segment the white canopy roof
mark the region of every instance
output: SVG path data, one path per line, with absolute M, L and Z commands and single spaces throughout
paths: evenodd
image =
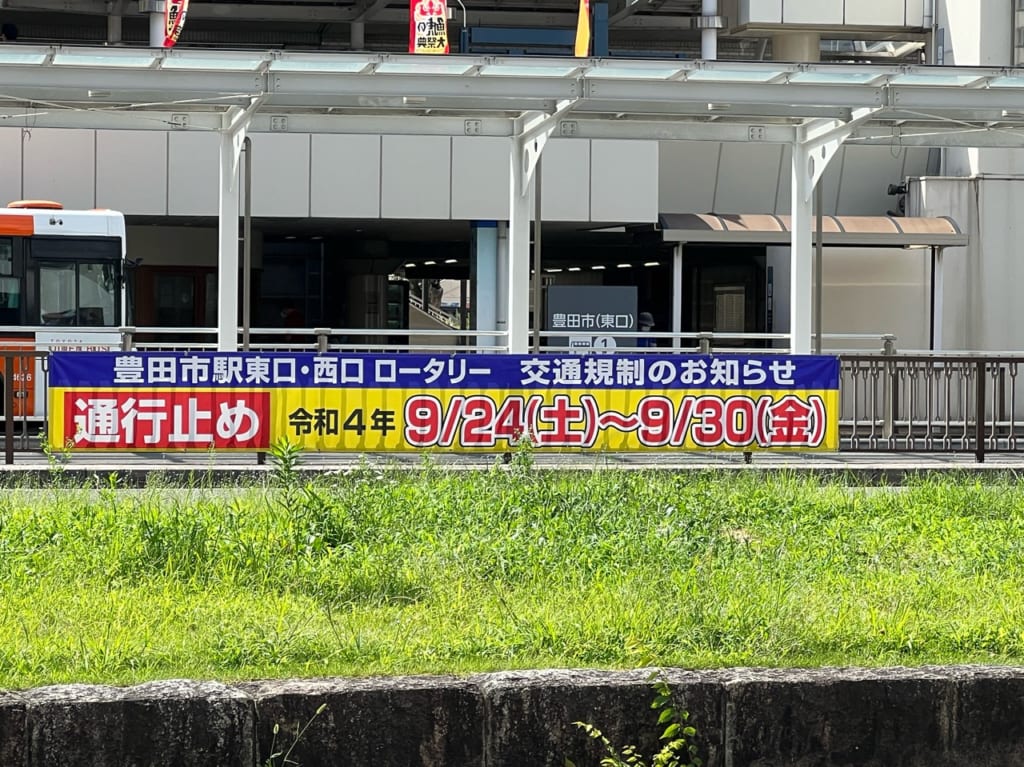
M 851 142 L 929 146 L 1020 146 L 1024 141 L 1024 70 L 1015 69 L 649 60 L 312 53 L 35 46 L 8 44 L 0 47 L 0 125 L 151 129 L 183 128 L 221 130 L 226 110 L 233 106 L 256 107 L 249 131 L 352 132 L 511 136 L 517 133 L 513 120 L 531 112 L 558 114 L 557 137 L 675 139 L 790 143 L 798 138 L 796 131 L 821 119 L 848 121 L 859 115 Z

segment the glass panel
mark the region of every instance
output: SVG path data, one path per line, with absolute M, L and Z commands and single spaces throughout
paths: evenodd
M 369 59 L 341 60 L 328 59 L 322 55 L 308 58 L 288 57 L 271 61 L 269 69 L 273 72 L 315 72 L 338 73 L 359 73 L 366 69 L 370 63 Z
M 0 46 L 0 64 L 27 65 L 42 65 L 46 60 L 48 53 L 35 50 L 19 50 L 20 46 Z
M 212 327 L 216 326 L 218 318 L 218 276 L 215 272 L 206 274 L 205 279 L 205 313 L 203 325 L 207 327 Z
M 794 73 L 790 78 L 790 82 L 800 83 L 849 85 L 864 84 L 870 83 L 883 75 L 876 71 L 845 73 L 831 71 L 821 72 L 808 71 Z
M 683 71 L 684 67 L 670 64 L 663 66 L 618 66 L 614 65 L 602 66 L 592 69 L 587 73 L 587 77 L 601 79 L 605 78 L 612 79 L 624 79 L 665 80 Z
M 382 63 L 375 72 L 382 74 L 451 75 L 460 75 L 466 72 L 471 68 L 470 64 L 456 60 L 452 62 L 442 62 L 434 61 L 424 62 L 420 60 L 411 61 L 405 60 Z
M 0 277 L 0 325 L 13 325 L 20 324 L 20 279 L 13 277 Z
M 59 66 L 115 67 L 136 68 L 150 68 L 155 60 L 151 54 L 134 51 L 127 51 L 123 53 L 108 51 L 98 54 L 91 51 L 85 51 L 64 50 L 55 54 L 52 63 Z
M 115 268 L 112 264 L 82 263 L 79 267 L 79 293 L 78 324 L 85 326 L 111 326 L 115 324 L 116 315 L 117 283 Z
M 46 325 L 74 325 L 76 317 L 76 298 L 75 294 L 76 282 L 76 268 L 73 263 L 60 265 L 44 265 L 39 268 L 40 311 L 39 324 Z
M 13 252 L 12 241 L 8 239 L 0 239 L 0 275 L 6 276 L 13 274 Z
M 707 69 L 692 71 L 686 80 L 690 81 L 745 82 L 752 82 L 757 83 L 766 82 L 780 76 L 783 72 L 760 69 L 744 71 L 733 69 Z
M 172 70 L 210 70 L 233 71 L 256 71 L 264 62 L 264 57 L 260 55 L 231 54 L 219 55 L 206 51 L 194 53 L 190 51 L 186 54 L 182 52 L 169 55 L 163 61 L 162 68 Z
M 156 310 L 155 315 L 156 325 L 162 327 L 192 327 L 194 323 L 195 309 L 195 281 L 193 275 L 181 274 L 154 274 L 154 286 Z
M 495 64 L 482 67 L 480 74 L 486 76 L 540 77 L 566 77 L 578 69 L 578 65 L 567 66 L 552 64 L 541 65 L 519 64 Z

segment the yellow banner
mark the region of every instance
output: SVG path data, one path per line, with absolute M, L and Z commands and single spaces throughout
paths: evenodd
M 590 55 L 591 31 L 589 0 L 579 0 L 579 7 L 577 29 L 574 50 L 575 57 L 586 57 Z
M 435 448 L 459 451 L 507 451 L 525 439 L 539 448 L 597 449 L 628 451 L 664 449 L 743 450 L 838 450 L 838 391 L 699 391 L 655 394 L 625 390 L 584 393 L 577 391 L 484 391 L 472 394 L 446 391 L 425 393 L 391 389 L 361 390 L 293 389 L 272 391 L 270 404 L 272 440 L 283 436 L 311 451 L 412 451 Z

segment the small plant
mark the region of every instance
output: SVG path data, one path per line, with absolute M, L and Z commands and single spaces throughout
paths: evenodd
M 510 462 L 514 470 L 524 473 L 529 473 L 534 469 L 535 447 L 529 431 L 522 431 L 518 436 L 514 443 L 513 451 Z
M 271 754 L 263 763 L 263 767 L 285 767 L 289 765 L 300 765 L 298 761 L 291 759 L 291 755 L 296 746 L 317 717 L 321 715 L 327 708 L 327 704 L 325 703 L 320 706 L 309 720 L 300 728 L 296 725 L 297 732 L 290 746 L 284 752 L 279 749 L 277 743 L 277 738 L 280 732 L 280 725 L 275 723 L 273 730 L 273 737 L 271 745 Z
M 41 449 L 47 460 L 51 481 L 55 482 L 64 475 L 66 465 L 70 462 L 75 440 L 70 436 L 59 449 L 50 444 L 49 434 L 43 429 L 39 434 Z
M 297 470 L 301 459 L 302 449 L 300 445 L 292 442 L 286 437 L 281 437 L 270 445 L 269 455 L 273 468 L 272 475 L 277 486 L 285 488 L 294 487 L 298 480 L 298 474 Z
M 656 695 L 650 707 L 659 712 L 658 724 L 667 726 L 658 738 L 664 744 L 648 763 L 634 745 L 627 745 L 618 750 L 595 725 L 582 722 L 573 722 L 592 738 L 601 742 L 607 754 L 600 762 L 600 767 L 701 767 L 703 762 L 696 754 L 698 748 L 687 740 L 696 736 L 696 729 L 688 723 L 690 713 L 675 706 L 670 688 L 664 680 L 656 679 L 652 684 Z M 565 767 L 577 767 L 568 757 L 565 761 Z

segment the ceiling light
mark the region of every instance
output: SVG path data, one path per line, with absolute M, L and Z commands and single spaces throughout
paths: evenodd
M 544 270 L 548 273 L 561 273 L 563 270 L 560 268 L 548 268 Z
M 649 262 L 645 262 L 644 265 L 646 267 L 657 267 L 661 265 L 658 261 L 651 261 Z
M 427 266 L 431 266 L 436 265 L 436 261 L 432 260 L 426 260 L 428 261 L 424 261 L 424 265 Z
M 568 270 L 570 272 L 579 272 L 581 271 L 581 267 L 569 267 Z
M 405 266 L 405 268 L 415 268 L 416 264 L 414 263 L 407 263 L 403 266 Z
M 604 270 L 607 268 L 603 265 L 595 265 L 590 268 L 593 270 Z
M 446 259 L 444 263 L 447 264 L 453 264 L 457 263 L 457 259 L 453 258 L 451 259 Z
M 623 269 L 628 268 L 632 268 L 631 264 L 629 263 L 619 263 L 621 264 L 617 264 L 617 268 Z

